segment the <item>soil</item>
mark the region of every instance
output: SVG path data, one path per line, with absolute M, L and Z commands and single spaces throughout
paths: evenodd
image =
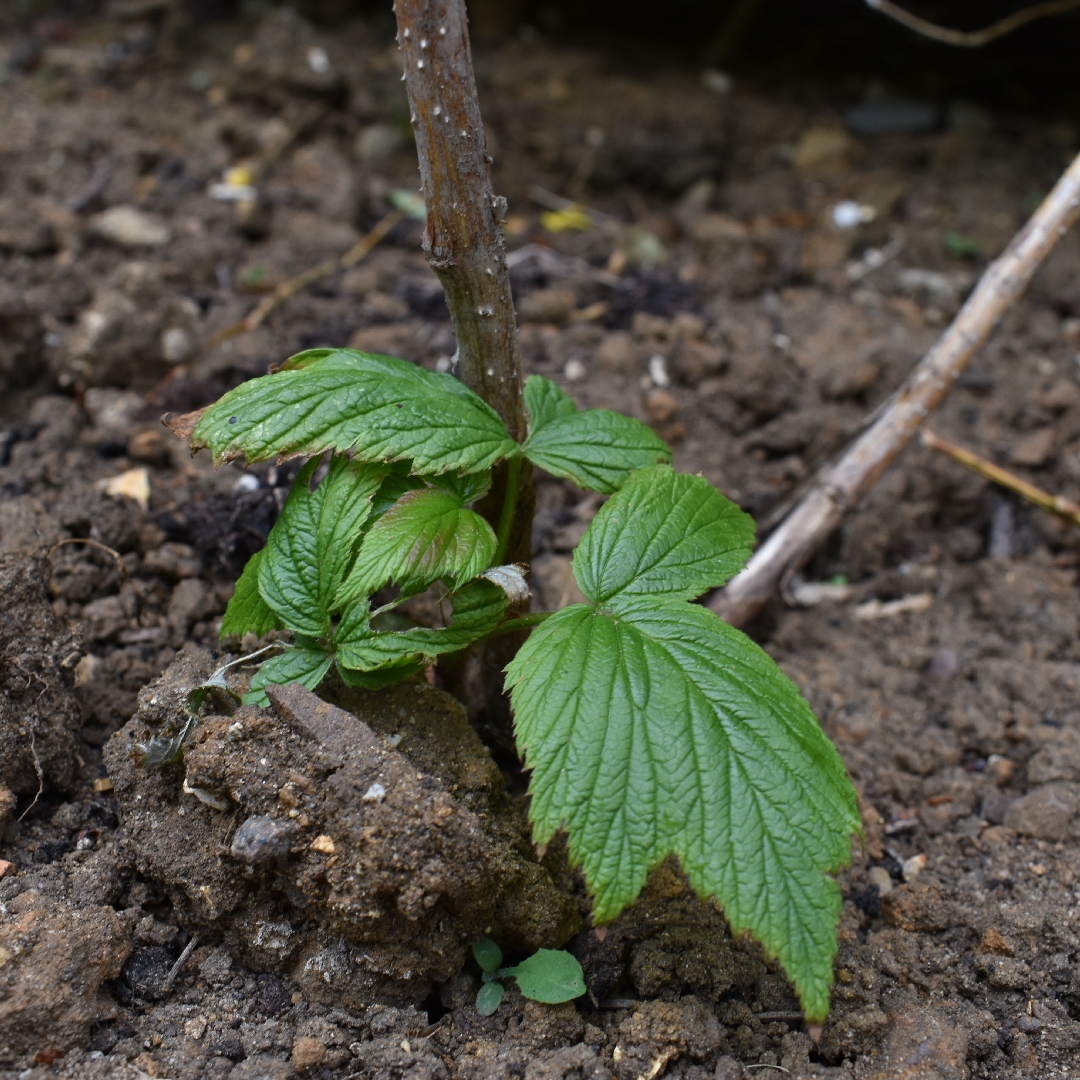
M 209 710 L 182 765 L 138 771 L 130 744 L 177 726 L 182 692 L 219 663 L 218 623 L 240 568 L 265 540 L 295 469 L 212 467 L 160 427 L 160 414 L 191 410 L 303 347 L 348 343 L 447 370 L 455 350 L 437 281 L 421 259 L 417 224 L 403 223 L 366 260 L 299 293 L 252 332 L 214 342 L 277 283 L 347 249 L 386 212 L 388 192 L 416 185 L 400 67 L 387 22 L 373 18 L 321 30 L 283 9 L 246 21 L 187 27 L 168 5 L 129 5 L 77 25 L 52 21 L 0 40 L 0 489 L 0 678 L 0 1070 L 21 1077 L 460 1077 L 737 1079 L 752 1065 L 806 1077 L 1065 1077 L 1080 1069 L 1080 714 L 1076 532 L 918 446 L 910 449 L 804 573 L 810 585 L 843 575 L 850 587 L 825 602 L 797 580 L 750 629 L 806 693 L 859 788 L 867 837 L 840 878 L 844 899 L 832 1013 L 820 1030 L 804 1024 L 787 979 L 751 942 L 731 940 L 721 913 L 690 895 L 675 865 L 660 866 L 637 903 L 603 931 L 589 928 L 587 904 L 557 845 L 538 853 L 527 839 L 517 775 L 507 788 L 460 705 L 424 682 L 365 696 L 327 687 L 332 705 L 281 699 L 269 710 Z M 957 104 L 935 131 L 852 134 L 844 110 L 863 92 L 813 84 L 797 94 L 724 87 L 687 69 L 623 69 L 615 56 L 550 45 L 533 33 L 476 54 L 497 190 L 508 197 L 511 258 L 526 366 L 562 384 L 580 402 L 638 415 L 673 443 L 678 468 L 701 472 L 767 526 L 905 376 L 1077 147 L 1076 128 Z M 1067 235 L 932 423 L 934 430 L 1069 498 L 1080 498 L 1080 239 Z M 510 990 L 491 1018 L 472 1007 L 480 976 L 466 949 L 480 931 L 498 935 L 509 953 L 565 944 L 582 960 L 590 993 L 573 1006 L 540 1006 Z M 568 558 L 600 500 L 540 476 L 532 580 L 537 609 L 575 599 Z M 552 231 L 533 185 L 578 198 L 599 212 L 591 229 Z M 245 164 L 259 197 L 244 203 L 212 197 L 225 169 Z M 842 199 L 864 206 L 864 223 L 842 230 L 831 212 Z

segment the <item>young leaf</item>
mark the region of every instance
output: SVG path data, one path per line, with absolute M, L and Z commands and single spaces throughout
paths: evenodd
M 505 991 L 501 983 L 494 981 L 483 984 L 477 994 L 475 1005 L 480 1016 L 490 1016 L 497 1010 L 502 1001 Z
M 720 902 L 735 933 L 749 931 L 781 962 L 796 986 L 809 1020 L 826 1015 L 841 898 L 829 873 L 848 862 L 851 834 L 860 830 L 854 794 L 837 753 L 796 688 L 757 645 L 702 607 L 679 600 L 727 577 L 745 539 L 740 518 L 716 530 L 687 513 L 694 490 L 705 505 L 721 509 L 699 478 L 683 478 L 665 469 L 649 469 L 611 499 L 590 527 L 573 567 L 580 588 L 595 602 L 567 607 L 536 628 L 507 669 L 520 748 L 532 772 L 530 814 L 538 844 L 565 828 L 572 858 L 583 865 L 598 924 L 610 920 L 636 898 L 650 869 L 674 852 L 697 892 Z
M 499 977 L 515 977 L 522 994 L 527 998 L 544 1003 L 555 1004 L 571 1001 L 583 995 L 586 991 L 582 967 L 574 956 L 564 950 L 541 949 L 517 966 L 501 969 Z
M 193 448 L 209 447 L 217 464 L 244 455 L 248 462 L 318 454 L 328 449 L 350 453 L 361 462 L 411 460 L 416 473 L 479 472 L 520 449 L 506 432 L 495 411 L 451 376 L 431 371 L 405 361 L 348 350 L 336 350 L 328 355 L 309 360 L 301 353 L 292 367 L 241 384 L 202 412 L 176 418 L 169 426 L 188 440 Z
M 361 671 L 343 666 L 340 656 L 337 661 L 337 671 L 345 685 L 362 687 L 368 689 L 376 689 L 402 681 L 420 672 L 426 665 L 426 660 L 422 657 L 410 657 L 370 671 Z
M 235 586 L 234 593 L 228 604 L 222 620 L 220 635 L 222 639 L 231 636 L 242 637 L 250 631 L 260 638 L 273 629 L 280 629 L 283 624 L 262 598 L 258 590 L 258 572 L 266 549 L 262 549 L 251 556 Z
M 561 416 L 574 415 L 577 411 L 577 407 L 572 398 L 551 381 L 540 376 L 532 375 L 527 378 L 524 389 L 524 399 L 529 418 L 529 433 L 535 432 L 548 423 Z
M 408 492 L 373 525 L 365 537 L 350 573 L 337 597 L 337 604 L 342 607 L 358 598 L 370 595 L 389 581 L 395 582 L 407 593 L 421 590 L 440 577 L 449 576 L 460 582 L 467 582 L 489 566 L 498 542 L 489 524 L 474 511 L 465 508 L 459 495 L 440 489 L 423 489 Z
M 609 494 L 621 487 L 633 469 L 672 461 L 670 448 L 650 429 L 637 420 L 609 410 L 595 409 L 578 412 L 572 400 L 554 384 L 534 374 L 526 380 L 525 397 L 530 416 L 530 434 L 523 447 L 524 456 L 556 477 L 572 480 L 581 487 Z
M 243 699 L 244 704 L 266 707 L 269 703 L 264 687 L 272 684 L 285 685 L 297 682 L 312 690 L 316 688 L 328 672 L 333 660 L 332 656 L 321 650 L 296 646 L 262 664 L 252 681 L 248 692 Z
M 502 964 L 503 955 L 499 946 L 489 938 L 484 935 L 472 947 L 473 955 L 479 965 L 484 972 L 495 972 Z
M 742 568 L 753 549 L 754 521 L 701 477 L 677 473 L 668 466 L 654 466 L 633 472 L 618 496 L 608 500 L 598 512 L 573 556 L 573 571 L 586 597 L 598 604 L 615 604 L 623 599 L 646 595 L 659 598 L 690 599 L 721 585 Z
M 334 641 L 339 667 L 356 671 L 376 671 L 409 658 L 433 658 L 439 655 L 457 651 L 492 632 L 503 618 L 507 605 L 507 597 L 503 589 L 485 579 L 470 582 L 453 595 L 453 622 L 445 629 L 415 628 L 403 631 L 373 631 L 369 625 L 368 601 L 362 598 L 346 610 L 336 632 Z
M 307 463 L 297 476 L 280 517 L 271 531 L 258 573 L 259 590 L 264 600 L 292 631 L 315 638 L 329 636 L 329 617 L 335 596 L 348 570 L 361 529 L 370 512 L 372 498 L 382 483 L 386 470 L 383 466 L 363 464 L 335 455 L 325 476 L 313 492 L 308 485 L 320 463 L 317 458 Z

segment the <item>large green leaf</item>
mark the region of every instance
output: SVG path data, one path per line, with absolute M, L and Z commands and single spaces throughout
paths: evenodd
M 244 455 L 248 462 L 316 454 L 331 448 L 367 461 L 411 460 L 416 473 L 473 472 L 489 468 L 499 459 L 518 452 L 518 445 L 510 438 L 494 410 L 454 378 L 397 359 L 338 349 L 326 355 L 315 349 L 279 371 L 241 384 L 198 415 L 173 420 L 172 429 L 187 436 L 193 449 L 209 447 L 217 464 Z
M 699 523 L 688 540 L 684 479 L 706 483 L 654 468 L 610 499 L 607 519 L 597 518 L 582 544 L 589 557 L 573 564 L 578 585 L 599 602 L 565 608 L 536 628 L 507 669 L 520 750 L 532 772 L 530 814 L 539 844 L 565 828 L 572 858 L 581 864 L 595 901 L 595 921 L 609 921 L 636 898 L 650 870 L 671 853 L 677 855 L 697 893 L 721 903 L 734 932 L 750 931 L 781 962 L 796 986 L 809 1020 L 820 1020 L 827 1011 L 841 894 L 829 873 L 848 862 L 851 834 L 860 828 L 853 791 L 837 753 L 796 688 L 757 645 L 704 608 L 674 597 L 690 595 L 710 577 L 730 574 L 732 552 L 745 542 L 741 520 L 729 519 L 730 534 Z M 637 565 L 657 595 L 642 594 L 626 568 Z M 638 483 L 657 487 L 650 499 L 637 489 Z M 699 491 L 703 504 L 716 508 L 715 499 Z M 666 504 L 674 529 L 658 509 Z M 621 517 L 636 506 L 638 518 Z
M 314 691 L 327 673 L 333 661 L 333 657 L 324 651 L 297 645 L 263 663 L 252 680 L 249 691 L 243 699 L 244 704 L 266 707 L 269 703 L 264 687 L 272 684 L 283 685 L 299 683 Z
M 280 628 L 283 624 L 262 598 L 258 590 L 258 572 L 266 549 L 262 549 L 251 556 L 235 586 L 234 593 L 228 604 L 222 620 L 220 635 L 222 639 L 232 636 L 242 637 L 250 631 L 260 638 L 271 630 Z
M 530 417 L 530 433 L 522 452 L 535 464 L 555 476 L 572 480 L 581 487 L 609 494 L 621 487 L 633 470 L 659 463 L 671 463 L 671 452 L 666 443 L 640 421 L 606 409 L 594 409 L 578 412 L 572 400 L 549 380 L 533 375 L 526 380 L 525 395 Z
M 677 473 L 668 466 L 654 466 L 633 472 L 618 496 L 609 499 L 599 510 L 573 556 L 573 570 L 585 596 L 597 604 L 616 605 L 622 600 L 644 595 L 688 600 L 723 584 L 743 567 L 753 548 L 754 521 L 701 477 Z
M 354 564 L 337 597 L 338 606 L 343 607 L 355 600 L 370 595 L 391 580 L 408 593 L 421 590 L 445 575 L 463 584 L 490 566 L 497 544 L 496 537 L 489 524 L 477 513 L 464 507 L 460 496 L 450 491 L 429 488 L 407 492 L 371 526 L 361 545 Z
M 307 463 L 297 476 L 281 515 L 270 533 L 258 574 L 259 590 L 264 600 L 293 632 L 315 638 L 329 636 L 333 600 L 349 568 L 361 530 L 370 512 L 372 499 L 382 483 L 387 469 L 382 466 L 362 463 L 334 455 L 326 475 L 312 492 L 309 486 L 320 463 L 317 458 Z
M 372 671 L 413 658 L 433 658 L 439 655 L 460 650 L 493 631 L 504 616 L 508 603 L 506 593 L 499 586 L 482 579 L 471 582 L 453 595 L 453 618 L 450 626 L 442 629 L 417 628 L 401 631 L 375 631 L 370 628 L 367 599 L 361 599 L 345 611 L 333 641 L 340 668 L 358 671 Z

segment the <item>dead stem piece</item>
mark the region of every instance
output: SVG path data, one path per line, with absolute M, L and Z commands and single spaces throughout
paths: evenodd
M 1071 164 L 1026 225 L 1019 231 L 999 258 L 989 266 L 954 320 L 885 406 L 875 422 L 859 436 L 835 464 L 820 471 L 812 488 L 752 557 L 746 568 L 709 601 L 709 607 L 732 625 L 745 625 L 766 602 L 782 578 L 802 565 L 874 485 L 946 395 L 974 355 L 983 347 L 1001 316 L 1018 299 L 1049 252 L 1080 215 L 1080 155 Z
M 63 546 L 74 544 L 82 544 L 98 548 L 110 555 L 118 562 L 122 563 L 121 556 L 117 551 L 98 541 L 88 538 L 66 538 L 59 541 L 52 546 L 46 554 L 46 558 L 50 558 L 54 551 Z
M 1076 525 L 1080 525 L 1080 505 L 1062 496 L 1054 496 L 1029 483 L 1012 473 L 997 466 L 976 454 L 937 436 L 925 428 L 919 435 L 924 446 L 942 453 L 968 469 L 990 481 L 1013 492 L 1028 501 Z
M 914 15 L 889 0 L 865 0 L 867 6 L 891 18 L 919 34 L 942 43 L 965 48 L 978 48 L 1009 34 L 1032 21 L 1062 14 L 1080 8 L 1080 0 L 1049 0 L 1022 9 L 978 31 L 961 31 L 945 28 Z
M 242 320 L 225 328 L 214 335 L 207 344 L 211 348 L 224 341 L 256 329 L 272 311 L 312 283 L 339 270 L 347 269 L 366 257 L 389 233 L 402 220 L 403 214 L 395 209 L 385 216 L 347 252 L 338 258 L 328 260 L 280 284 L 266 297 Z
M 39 800 L 44 791 L 44 773 L 36 748 L 35 732 L 32 726 L 30 729 L 30 738 L 31 752 L 34 766 L 38 781 L 38 788 L 32 801 L 23 812 L 17 820 L 21 823 Z
M 161 993 L 166 996 L 171 990 L 174 983 L 184 965 L 197 946 L 199 940 L 197 936 L 193 936 L 188 943 L 168 973 L 162 985 Z

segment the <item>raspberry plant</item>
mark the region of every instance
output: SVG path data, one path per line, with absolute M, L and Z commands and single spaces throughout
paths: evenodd
M 668 447 L 641 422 L 604 409 L 582 411 L 552 382 L 532 375 L 524 385 L 527 437 L 515 442 L 494 410 L 456 379 L 403 361 L 344 349 L 318 349 L 292 356 L 278 371 L 242 384 L 206 409 L 170 424 L 196 448 L 208 447 L 216 462 L 307 457 L 265 547 L 248 562 L 223 619 L 223 636 L 290 630 L 294 644 L 261 665 L 247 701 L 264 705 L 266 684 L 297 681 L 314 690 L 333 665 L 348 684 L 376 687 L 414 675 L 437 658 L 510 630 L 534 628 L 506 670 L 519 750 L 530 771 L 530 815 L 538 844 L 565 829 L 571 858 L 583 869 L 598 924 L 611 920 L 637 897 L 650 870 L 674 853 L 697 893 L 722 905 L 734 933 L 750 932 L 780 961 L 795 984 L 808 1019 L 821 1020 L 827 1013 L 841 897 L 830 873 L 848 862 L 852 833 L 860 830 L 855 796 L 839 757 L 796 688 L 755 643 L 692 600 L 735 575 L 751 553 L 753 521 L 702 478 L 673 471 Z M 523 566 L 502 564 L 524 461 L 608 496 L 573 555 L 572 570 L 586 601 L 552 613 L 527 613 Z M 439 581 L 452 614 L 440 628 L 387 629 L 381 614 Z M 507 480 L 497 531 L 474 508 L 501 463 Z M 371 598 L 392 583 L 400 598 L 375 608 Z

